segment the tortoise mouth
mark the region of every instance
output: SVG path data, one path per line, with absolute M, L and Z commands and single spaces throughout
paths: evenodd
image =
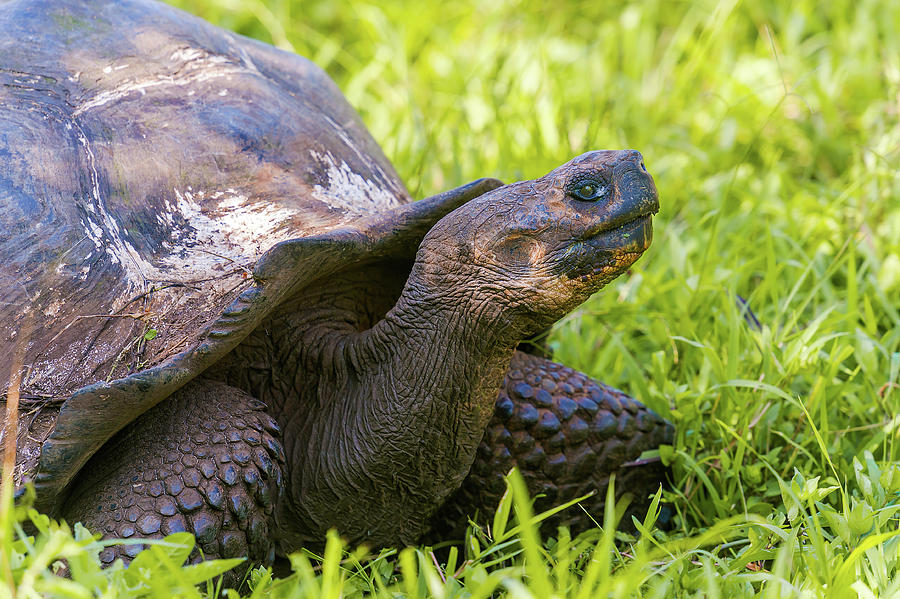
M 606 228 L 587 235 L 569 245 L 555 272 L 566 275 L 570 279 L 578 279 L 583 281 L 608 280 L 613 278 L 638 259 L 649 246 L 652 239 L 652 218 L 650 214 L 641 214 L 624 220 L 612 228 L 605 222 Z
M 615 223 L 604 223 L 604 229 L 587 234 L 582 242 L 598 250 L 614 250 L 618 252 L 643 252 L 648 248 L 652 240 L 652 213 L 647 212 L 634 216 L 629 219 Z

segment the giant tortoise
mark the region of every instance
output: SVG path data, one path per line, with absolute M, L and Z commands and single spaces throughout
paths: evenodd
M 380 546 L 415 542 L 439 523 L 495 507 L 507 470 L 518 464 L 532 491 L 555 503 L 604 487 L 613 471 L 637 496 L 658 488 L 663 468 L 641 454 L 671 440 L 672 427 L 636 401 L 559 364 L 516 349 L 520 342 L 542 332 L 631 265 L 651 243 L 651 216 L 658 210 L 657 190 L 636 150 L 586 152 L 538 179 L 505 185 L 488 178 L 415 202 L 334 82 L 308 60 L 223 30 L 152 0 L 16 0 L 0 3 L 0 282 L 0 323 L 2 388 L 21 398 L 16 479 L 33 481 L 39 508 L 109 536 L 151 538 L 182 530 L 193 532 L 206 556 L 249 555 L 256 563 L 320 540 L 334 526 L 351 542 Z M 127 559 L 139 545 L 106 549 L 102 560 Z M 590 513 L 602 505 L 603 492 L 584 503 Z

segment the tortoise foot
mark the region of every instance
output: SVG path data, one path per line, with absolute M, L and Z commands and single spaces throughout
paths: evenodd
M 489 522 L 505 490 L 504 476 L 515 466 L 520 470 L 535 501 L 535 511 L 540 512 L 589 493 L 595 494 L 581 502 L 581 508 L 565 510 L 549 521 L 548 526 L 566 525 L 575 532 L 603 520 L 603 507 L 610 475 L 616 473 L 616 496 L 632 493 L 631 512 L 642 514 L 648 504 L 647 499 L 665 480 L 665 470 L 659 460 L 639 460 L 642 452 L 673 442 L 674 427 L 636 400 L 579 372 L 537 356 L 516 352 L 496 402 L 495 414 L 478 449 L 474 463 L 462 486 L 443 507 L 435 519 L 435 533 L 459 534 L 467 521 L 478 513 L 480 522 Z
M 90 530 L 111 538 L 158 538 L 183 530 L 195 534 L 198 548 L 192 556 L 193 562 L 203 558 L 248 556 L 251 563 L 271 563 L 274 557 L 273 508 L 282 490 L 282 468 L 284 457 L 278 425 L 265 411 L 266 405 L 240 390 L 214 381 L 200 380 L 188 384 L 170 398 L 160 403 L 118 434 L 99 451 L 82 470 L 62 511 L 68 522 L 80 521 Z M 111 546 L 100 553 L 101 560 L 107 565 L 119 557 L 128 562 L 143 548 L 143 544 Z

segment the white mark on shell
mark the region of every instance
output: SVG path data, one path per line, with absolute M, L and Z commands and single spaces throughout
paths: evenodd
M 45 317 L 50 317 L 55 316 L 63 305 L 63 302 L 57 300 L 52 302 L 46 307 L 42 311 Z
M 95 155 L 84 131 L 76 120 L 66 125 L 67 129 L 75 131 L 76 138 L 83 149 L 87 164 L 87 170 L 90 183 L 90 198 L 84 203 L 86 220 L 82 220 L 86 236 L 93 242 L 96 249 L 105 252 L 113 262 L 122 266 L 129 287 L 142 289 L 148 272 L 155 270 L 152 264 L 146 261 L 123 235 L 118 223 L 108 211 L 100 190 L 100 177 Z
M 173 201 L 165 200 L 165 210 L 156 216 L 157 222 L 169 230 L 168 239 L 163 245 L 165 252 L 155 260 L 166 273 L 167 279 L 187 282 L 212 277 L 229 267 L 250 268 L 260 256 L 276 243 L 302 235 L 304 231 L 293 225 L 294 212 L 263 201 L 253 201 L 231 189 L 213 192 L 193 191 L 173 189 L 174 195 Z
M 338 138 L 350 149 L 356 154 L 360 161 L 368 165 L 373 171 L 378 172 L 381 176 L 383 181 L 389 182 L 393 182 L 393 178 L 386 173 L 378 162 L 374 160 L 367 154 L 365 154 L 359 150 L 354 142 L 341 125 L 323 112 L 322 117 L 333 129 Z M 395 187 L 394 192 L 399 195 L 402 195 L 403 191 Z
M 279 242 L 302 235 L 304 231 L 296 224 L 294 211 L 263 201 L 253 201 L 232 189 L 209 192 L 172 189 L 172 197 L 163 201 L 163 209 L 156 216 L 156 220 L 167 232 L 166 238 L 156 252 L 139 254 L 122 233 L 120 226 L 107 211 L 101 197 L 91 197 L 96 211 L 84 213 L 81 222 L 86 236 L 101 255 L 105 254 L 122 269 L 126 289 L 112 307 L 115 311 L 129 298 L 163 282 L 184 283 L 191 286 L 202 282 L 203 293 L 217 296 L 227 292 L 235 284 L 226 275 L 235 271 L 250 269 L 264 252 Z M 90 264 L 81 269 L 79 278 L 86 279 L 91 271 Z M 175 302 L 187 301 L 192 294 L 182 294 Z
M 202 49 L 186 47 L 177 49 L 170 55 L 170 65 L 160 65 L 161 72 L 146 75 L 136 78 L 127 78 L 116 84 L 114 88 L 102 91 L 77 106 L 73 112 L 76 117 L 89 110 L 122 99 L 135 92 L 145 94 L 147 89 L 164 86 L 184 86 L 238 74 L 260 75 L 253 64 L 248 62 L 239 63 L 226 56 L 214 55 Z M 107 65 L 103 70 L 107 75 L 115 69 Z M 120 65 L 116 70 L 128 65 Z
M 197 48 L 184 47 L 175 50 L 168 59 L 173 62 L 181 62 L 186 63 L 203 57 L 206 53 L 205 51 Z
M 312 195 L 320 201 L 330 206 L 339 208 L 349 215 L 358 216 L 365 215 L 400 205 L 398 198 L 393 194 L 355 172 L 342 160 L 338 162 L 329 152 L 324 154 L 311 150 L 310 153 L 313 158 L 322 164 L 328 183 L 327 187 L 318 184 L 313 187 Z

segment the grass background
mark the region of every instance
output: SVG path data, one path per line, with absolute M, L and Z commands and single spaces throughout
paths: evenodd
M 653 510 L 634 536 L 611 534 L 615 513 L 608 509 L 605 526 L 578 538 L 537 539 L 524 494 L 512 493 L 493 528 L 473 533 L 446 563 L 422 548 L 362 558 L 332 539 L 322 559 L 294 557 L 295 575 L 275 583 L 261 570 L 253 573 L 255 596 L 346 597 L 368 592 L 388 597 L 580 597 L 900 597 L 900 376 L 900 4 L 891 0 L 635 2 L 437 2 L 346 0 L 179 0 L 172 3 L 223 26 L 309 56 L 336 79 L 417 198 L 487 175 L 509 180 L 536 177 L 588 149 L 633 147 L 642 151 L 661 195 L 654 244 L 635 268 L 558 325 L 550 338 L 557 359 L 631 393 L 676 424 L 677 442 L 662 452 L 672 468 L 672 489 L 661 494 L 675 512 L 673 531 L 657 530 Z M 45 569 L 59 555 L 90 562 L 98 544 L 50 522 L 31 544 L 14 535 L 19 520 L 6 516 L 3 577 L 14 577 L 23 597 L 31 590 L 81 596 L 213 594 L 215 587 L 191 587 L 215 571 L 181 570 L 184 537 L 149 552 L 143 574 L 82 568 L 86 576 L 62 583 Z M 748 305 L 762 326 L 751 326 Z

